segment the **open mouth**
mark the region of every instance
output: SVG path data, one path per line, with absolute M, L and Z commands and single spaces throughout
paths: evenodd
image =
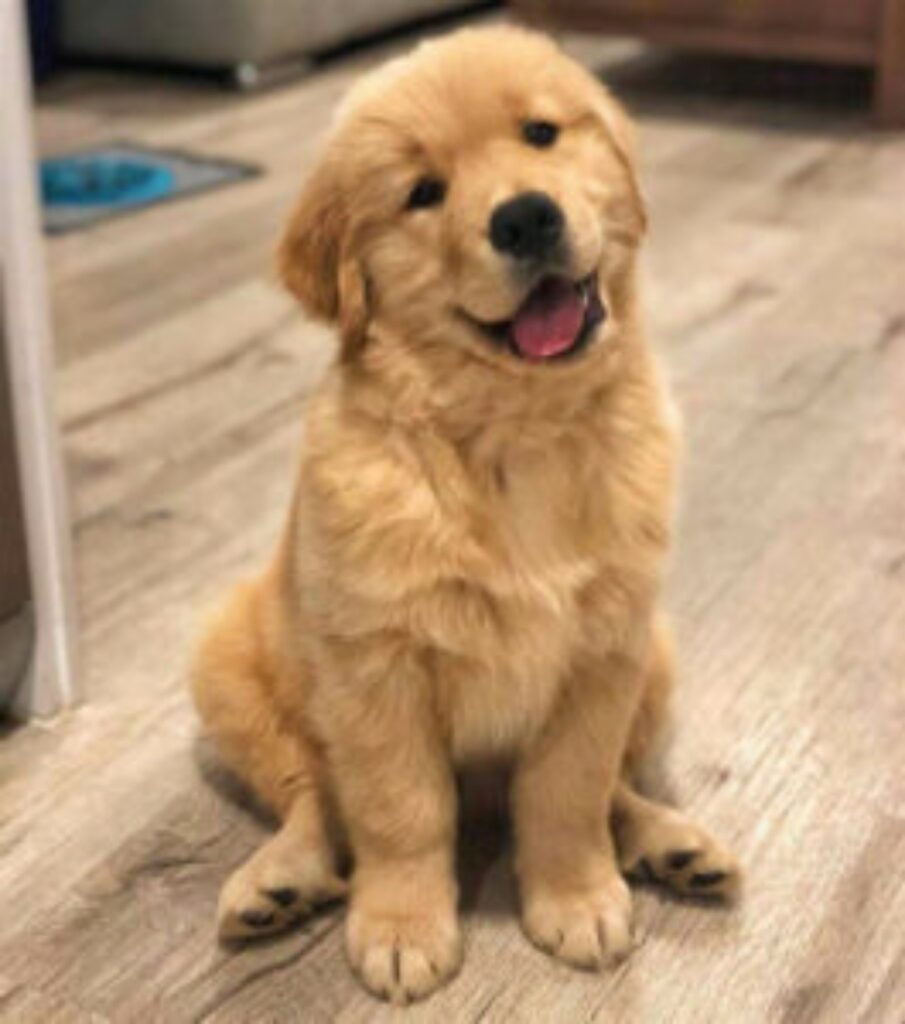
M 559 276 L 547 276 L 540 280 L 526 297 L 511 319 L 489 324 L 471 320 L 497 343 L 505 344 L 517 357 L 533 362 L 548 361 L 570 357 L 582 350 L 592 338 L 596 329 L 606 317 L 606 310 L 600 297 L 596 272 L 578 282 Z

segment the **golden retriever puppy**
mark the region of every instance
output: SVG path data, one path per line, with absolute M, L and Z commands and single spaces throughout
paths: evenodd
M 670 654 L 655 605 L 669 539 L 677 440 L 675 419 L 645 339 L 636 280 L 636 254 L 646 225 L 626 115 L 601 85 L 543 36 L 511 28 L 466 30 L 427 44 L 363 80 L 346 100 L 288 226 L 279 254 L 282 276 L 308 313 L 336 325 L 341 349 L 335 366 L 309 404 L 303 460 L 287 527 L 269 568 L 234 593 L 201 644 L 193 673 L 196 704 L 223 757 L 280 818 L 281 829 L 225 884 L 219 911 L 220 933 L 229 937 L 270 934 L 347 890 L 337 870 L 339 843 L 348 843 L 353 863 L 346 937 L 349 960 L 368 990 L 399 1003 L 425 996 L 455 973 L 462 956 L 454 862 L 457 816 L 456 768 L 469 764 L 508 763 L 524 932 L 540 948 L 572 964 L 593 968 L 625 955 L 631 946 L 631 900 L 623 873 L 641 872 L 685 893 L 729 895 L 739 879 L 732 856 L 684 816 L 637 794 L 632 775 L 656 738 L 670 689 Z

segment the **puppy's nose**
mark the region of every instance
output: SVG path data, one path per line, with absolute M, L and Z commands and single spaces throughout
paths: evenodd
M 525 192 L 497 206 L 490 219 L 489 234 L 492 244 L 498 251 L 519 259 L 541 259 L 549 255 L 561 240 L 564 227 L 564 218 L 561 210 L 551 197 L 541 192 Z

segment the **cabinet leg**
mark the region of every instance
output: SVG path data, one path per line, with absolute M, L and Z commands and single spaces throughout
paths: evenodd
M 882 0 L 882 18 L 878 43 L 879 48 L 874 87 L 874 114 L 879 124 L 885 127 L 905 127 L 905 0 Z

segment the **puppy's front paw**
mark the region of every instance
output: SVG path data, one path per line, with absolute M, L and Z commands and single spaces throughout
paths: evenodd
M 424 998 L 449 979 L 459 967 L 462 957 L 462 945 L 457 921 L 454 911 L 431 909 L 427 902 L 421 910 L 410 907 L 402 911 L 363 909 L 355 901 L 351 908 L 347 925 L 347 949 L 352 966 L 364 984 L 372 993 L 397 1005 L 403 1005 Z
M 539 887 L 526 895 L 522 926 L 530 940 L 544 951 L 574 966 L 589 969 L 598 969 L 604 965 L 618 963 L 631 951 L 633 944 L 631 932 L 631 895 L 623 880 L 614 871 L 605 881 L 593 887 L 577 890 L 546 890 Z

